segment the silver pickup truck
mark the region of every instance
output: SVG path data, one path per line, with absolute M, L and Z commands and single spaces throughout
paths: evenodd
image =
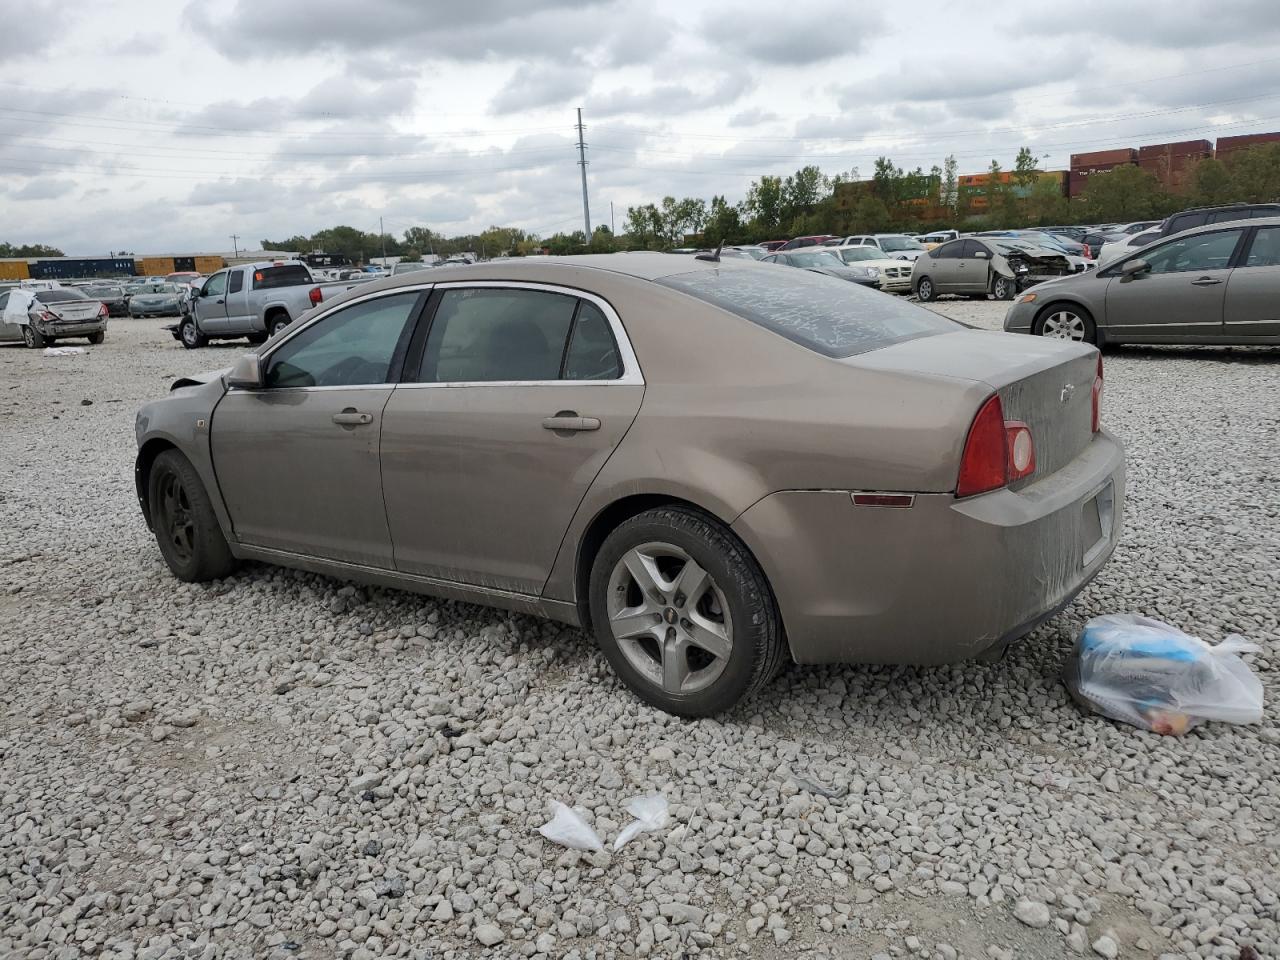
M 212 339 L 246 338 L 252 343 L 260 343 L 324 300 L 352 286 L 353 282 L 317 283 L 305 262 L 290 260 L 260 262 L 230 267 L 210 275 L 192 295 L 185 307 L 181 321 L 167 329 L 188 349 L 202 348 Z

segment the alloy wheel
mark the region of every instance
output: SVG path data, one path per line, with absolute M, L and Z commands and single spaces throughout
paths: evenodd
M 195 522 L 190 501 L 180 479 L 175 473 L 167 472 L 160 479 L 159 488 L 160 496 L 158 526 L 171 545 L 180 562 L 190 561 L 195 551 Z
M 680 548 L 666 542 L 649 542 L 630 549 L 616 563 L 610 577 L 606 599 L 609 628 L 628 662 L 649 682 L 669 694 L 679 695 L 697 692 L 713 684 L 726 668 L 732 649 L 732 627 L 727 600 L 709 573 Z
M 1077 341 L 1084 341 L 1086 332 L 1083 320 L 1079 315 L 1069 311 L 1061 310 L 1048 315 L 1043 322 L 1040 334 L 1045 337 Z

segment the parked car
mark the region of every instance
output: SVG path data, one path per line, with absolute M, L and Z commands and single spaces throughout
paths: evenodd
M 941 663 L 999 650 L 1062 608 L 1106 563 L 1121 529 L 1124 494 L 1123 449 L 1099 424 L 1101 358 L 1087 345 L 1036 343 L 964 326 L 906 302 L 804 270 L 639 253 L 507 261 L 390 279 L 336 298 L 227 371 L 185 378 L 137 413 L 136 485 L 141 511 L 171 572 L 186 582 L 227 577 L 238 560 L 255 560 L 554 618 L 588 630 L 625 684 L 649 704 L 683 716 L 715 715 L 768 684 L 782 661 Z
M 182 312 L 182 307 L 188 288 L 175 283 L 152 284 L 130 296 L 128 303 L 129 315 L 134 318 L 154 316 L 179 316 Z
M 788 241 L 783 240 L 771 240 L 759 242 L 758 246 L 768 252 L 773 252 L 783 245 Z
M 749 245 L 739 245 L 725 248 L 725 250 L 733 250 L 744 255 L 750 259 L 759 260 L 763 259 L 767 254 L 766 250 L 759 246 Z
M 843 260 L 828 249 L 820 250 L 802 250 L 782 251 L 766 256 L 761 262 L 798 268 L 873 287 L 879 287 L 880 280 L 878 271 L 865 267 L 847 265 Z
M 1280 300 L 1280 217 L 1208 225 L 1150 243 L 1090 273 L 1045 283 L 1025 293 L 1005 316 L 1004 327 L 1008 331 L 1094 343 L 1179 343 L 1280 344 L 1280 315 L 1275 306 Z
M 266 261 L 231 267 L 210 275 L 195 295 L 190 313 L 168 330 L 188 349 L 202 348 L 212 339 L 248 338 L 251 342 L 261 343 L 323 300 L 326 292 L 335 295 L 353 285 L 353 280 L 318 285 L 305 263 L 298 261 Z M 355 283 L 368 282 L 362 276 Z
M 942 230 L 916 236 L 915 239 L 928 250 L 932 248 L 950 240 L 956 239 L 960 236 L 958 231 L 953 230 Z
M 10 289 L 0 294 L 0 341 L 21 341 L 31 348 L 38 348 L 64 339 L 85 337 L 92 344 L 104 343 L 109 313 L 106 305 L 75 288 L 54 286 L 35 289 L 25 288 Z
M 780 246 L 776 248 L 775 252 L 787 251 L 809 247 L 822 245 L 831 240 L 838 239 L 829 235 L 812 235 L 808 236 L 797 237 L 787 241 Z
M 393 265 L 391 269 L 391 275 L 397 276 L 413 272 L 430 269 L 432 265 L 421 261 L 400 261 Z
M 1198 226 L 1256 218 L 1263 218 L 1280 216 L 1280 203 L 1238 203 L 1225 205 L 1189 209 L 1172 215 L 1162 222 L 1155 230 L 1157 237 L 1171 236 Z
M 882 252 L 872 246 L 855 246 L 831 248 L 831 252 L 838 256 L 846 265 L 860 267 L 871 271 L 877 275 L 879 289 L 886 292 L 911 292 L 911 283 L 912 265 L 901 260 L 886 258 Z
M 1119 257 L 1145 246 L 1159 237 L 1159 232 L 1155 230 L 1120 236 L 1110 241 L 1106 242 L 1096 256 L 1099 267 L 1113 261 Z
M 113 283 L 106 283 L 97 282 L 86 284 L 79 288 L 89 298 L 98 300 L 107 306 L 109 316 L 127 316 L 129 312 L 127 299 L 122 285 Z
M 189 284 L 193 281 L 204 279 L 198 271 L 177 271 L 166 275 L 165 280 L 171 283 L 182 283 Z
M 1048 226 L 1037 229 L 1041 232 L 1069 237 L 1079 243 L 1083 243 L 1085 236 L 1088 231 L 1086 227 L 1078 225 L 1071 225 L 1069 226 Z
M 1015 239 L 1007 240 L 997 237 L 969 237 L 948 242 L 930 251 L 915 262 L 912 277 L 912 288 L 920 301 L 928 302 L 945 293 L 984 297 L 989 294 L 1000 300 L 1011 300 L 1019 290 L 1050 277 L 1071 274 L 1073 269 L 1065 254 L 1033 247 L 1028 249 Z
M 915 261 L 925 251 L 925 247 L 914 238 L 901 234 L 876 234 L 844 237 L 841 246 L 862 245 L 871 246 L 880 250 L 889 257 L 894 259 Z

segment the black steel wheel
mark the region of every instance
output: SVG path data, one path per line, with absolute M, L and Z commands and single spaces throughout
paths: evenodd
M 220 527 L 204 486 L 191 462 L 176 449 L 161 452 L 152 465 L 148 479 L 148 502 L 153 530 L 162 555 L 174 576 L 188 582 L 200 582 L 227 576 L 234 568 L 235 562 Z

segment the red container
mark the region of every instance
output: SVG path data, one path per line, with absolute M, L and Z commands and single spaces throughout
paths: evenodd
M 1138 149 L 1138 161 L 1159 157 L 1197 156 L 1206 157 L 1212 154 L 1213 147 L 1209 140 L 1196 140 L 1166 143 L 1143 146 Z
M 1252 134 L 1218 138 L 1216 151 L 1219 159 L 1230 161 L 1235 154 L 1254 146 L 1269 143 L 1280 142 L 1280 132 L 1272 133 Z
M 1096 167 L 1104 167 L 1109 168 L 1118 165 L 1133 163 L 1137 158 L 1137 151 L 1132 148 L 1119 148 L 1071 155 L 1071 171 Z

